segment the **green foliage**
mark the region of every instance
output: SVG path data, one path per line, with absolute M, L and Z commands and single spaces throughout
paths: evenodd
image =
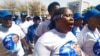
M 37 1 L 32 1 L 34 2 L 30 2 L 29 5 L 29 10 L 31 15 L 39 15 L 43 12 L 47 10 L 46 9 L 44 5 Z

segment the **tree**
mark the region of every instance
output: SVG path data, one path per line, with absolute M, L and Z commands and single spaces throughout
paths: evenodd
M 15 9 L 16 5 L 15 0 L 3 0 L 4 2 L 4 4 L 0 5 L 1 8 L 4 9 L 10 9 L 13 14 L 15 11 Z
M 30 13 L 31 15 L 39 15 L 46 11 L 46 7 L 41 3 L 39 1 L 32 0 L 31 2 L 29 2 L 27 1 L 26 3 L 22 3 L 16 0 L 3 0 L 4 1 L 4 4 L 3 5 L 0 5 L 1 9 L 10 9 L 12 13 L 15 13 L 16 11 L 22 13 L 23 12 L 27 13 L 27 12 Z M 28 3 L 26 4 L 26 3 Z
M 16 11 L 19 11 L 21 13 L 27 13 L 27 9 L 28 7 L 24 4 L 20 2 L 19 1 L 16 7 Z
M 39 15 L 46 11 L 46 7 L 38 1 L 31 1 L 33 2 L 29 2 L 29 6 L 30 14 L 33 15 Z

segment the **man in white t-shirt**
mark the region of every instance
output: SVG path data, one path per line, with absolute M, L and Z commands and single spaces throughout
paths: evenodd
M 85 21 L 87 21 L 88 25 L 82 29 L 82 30 L 79 34 L 77 38 L 78 39 L 78 43 L 84 52 L 88 54 L 86 55 L 93 56 L 100 56 L 100 34 L 96 27 L 97 27 L 96 20 L 100 18 L 97 17 L 100 15 L 100 12 L 98 10 L 94 9 L 92 9 L 88 10 L 85 14 L 84 19 L 85 17 Z
M 19 26 L 12 22 L 12 15 L 10 11 L 8 10 L 0 10 L 0 17 L 1 21 L 0 30 L 0 56 L 23 56 L 24 55 L 24 51 L 22 47 L 22 45 L 23 43 L 28 50 L 28 46 L 24 38 L 25 36 L 25 35 L 22 30 L 21 30 Z
M 75 14 L 74 12 L 74 26 L 72 30 L 72 33 L 76 36 L 79 34 L 82 29 L 83 25 L 82 26 L 83 22 L 83 18 L 84 18 L 80 12 L 76 12 Z
M 34 42 L 38 41 L 37 40 L 41 35 L 49 30 L 48 27 L 51 21 L 50 22 L 51 18 L 50 20 L 46 20 L 44 21 L 37 27 L 34 39 Z M 52 17 L 55 11 L 59 8 L 60 4 L 57 2 L 52 2 L 48 7 L 48 11 L 51 17 Z
M 27 32 L 28 28 L 31 24 L 30 25 L 26 18 L 27 14 L 25 13 L 21 13 L 21 21 L 22 21 L 19 25 L 25 34 L 27 34 Z

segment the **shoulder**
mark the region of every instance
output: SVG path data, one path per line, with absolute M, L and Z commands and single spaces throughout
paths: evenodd
M 81 33 L 85 34 L 85 33 L 89 32 L 89 30 L 87 26 L 83 28 L 81 32 Z
M 71 32 L 71 31 L 67 33 L 67 38 L 69 38 L 74 41 L 77 42 L 77 39 L 75 35 Z
M 55 34 L 54 33 L 53 34 L 54 30 L 52 30 L 45 32 L 41 37 L 40 35 L 38 42 L 51 42 L 53 38 L 54 39 L 55 38 Z
M 79 31 L 81 32 L 77 35 L 77 37 L 81 37 L 85 36 L 88 32 L 90 32 L 88 28 L 89 27 L 85 27 L 81 30 L 83 31 Z
M 12 27 L 18 29 L 20 29 L 20 26 L 16 24 L 12 24 Z
M 46 20 L 42 22 L 41 23 L 40 25 L 46 26 L 50 24 L 50 20 Z
M 28 28 L 28 29 L 33 27 L 35 25 L 30 25 Z

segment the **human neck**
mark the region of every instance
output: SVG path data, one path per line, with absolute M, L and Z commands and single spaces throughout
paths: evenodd
M 68 31 L 63 29 L 62 27 L 58 28 L 56 27 L 55 29 L 59 32 L 64 33 L 64 34 L 68 32 Z
M 90 25 L 88 25 L 88 28 L 92 31 L 94 31 L 96 28 Z
M 12 26 L 1 25 L 5 28 L 10 28 Z

